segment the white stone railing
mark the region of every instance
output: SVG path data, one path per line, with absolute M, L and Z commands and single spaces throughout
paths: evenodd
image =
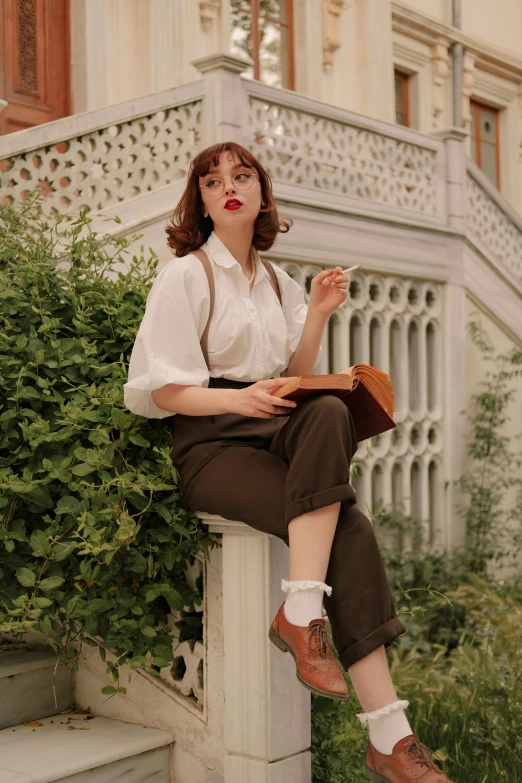
M 0 142 L 0 175 L 4 179 L 2 188 L 4 203 L 23 199 L 26 191 L 40 188 L 48 200 L 50 214 L 97 210 L 125 201 L 182 180 L 186 177 L 189 163 L 201 145 L 202 82 L 196 83 L 130 101 L 100 110 L 77 115 L 3 137 Z
M 475 164 L 471 160 L 467 160 L 466 173 L 466 192 L 467 196 L 466 215 L 467 229 L 472 240 L 482 252 L 493 257 L 499 267 L 510 274 L 518 284 L 522 284 L 522 217 L 517 214 Z
M 393 508 L 424 522 L 427 540 L 440 540 L 443 508 L 440 502 L 441 463 L 444 446 L 443 401 L 443 379 L 439 369 L 443 365 L 442 348 L 444 321 L 444 287 L 440 284 L 381 274 L 368 274 L 360 271 L 351 276 L 348 300 L 331 317 L 325 334 L 322 372 L 339 372 L 357 363 L 368 363 L 390 373 L 395 387 L 395 418 L 397 428 L 360 445 L 358 455 L 364 461 L 354 481 L 360 508 L 366 512 L 377 512 L 381 506 Z M 281 262 L 280 266 L 307 291 L 307 281 L 320 270 L 308 264 Z
M 445 151 L 443 142 L 403 128 L 372 120 L 304 97 L 298 94 L 267 87 L 251 81 L 248 85 L 249 103 L 248 136 L 253 151 L 277 182 L 306 189 L 307 193 L 327 194 L 345 199 L 347 204 L 373 210 L 378 209 L 421 218 L 429 222 L 446 222 L 444 165 Z

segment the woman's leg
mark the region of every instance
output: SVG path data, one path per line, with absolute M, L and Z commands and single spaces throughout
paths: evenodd
M 290 554 L 289 577 L 291 581 L 308 580 L 324 582 L 327 572 L 332 544 L 338 520 L 341 502 L 336 503 L 308 512 L 293 519 L 288 526 L 288 531 Z
M 353 686 L 364 712 L 371 712 L 382 708 L 397 701 L 397 695 L 391 677 L 384 646 L 380 646 L 351 666 L 348 670 Z

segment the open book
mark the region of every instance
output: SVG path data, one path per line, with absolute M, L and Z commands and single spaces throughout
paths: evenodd
M 359 442 L 396 427 L 392 417 L 394 412 L 394 389 L 389 375 L 374 367 L 364 364 L 357 364 L 342 372 L 325 375 L 309 375 L 301 376 L 272 392 L 272 396 L 290 399 L 298 403 L 310 395 L 320 393 L 329 393 L 340 397 L 350 410 L 355 428 L 357 441 Z

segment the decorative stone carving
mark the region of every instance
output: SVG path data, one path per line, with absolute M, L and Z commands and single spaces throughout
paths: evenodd
M 211 29 L 220 9 L 221 0 L 199 0 L 200 23 L 204 32 L 209 32 Z
M 426 215 L 438 215 L 437 175 L 438 151 L 337 120 L 310 114 L 293 108 L 251 98 L 249 127 L 251 132 L 252 149 L 275 180 L 290 184 L 311 187 L 372 201 Z
M 165 667 L 160 670 L 160 678 L 172 689 L 188 699 L 197 710 L 202 711 L 204 704 L 204 686 L 205 648 L 202 642 L 191 639 L 180 642 L 175 641 L 173 645 L 174 660 L 170 668 Z M 203 603 L 185 607 L 182 611 L 171 611 L 168 621 L 169 630 L 178 638 L 186 620 L 193 621 L 200 615 L 203 622 Z M 197 558 L 192 566 L 188 566 L 184 573 L 187 581 L 191 588 L 202 595 L 204 589 L 203 585 L 204 577 L 204 565 L 202 559 Z
M 322 7 L 323 43 L 323 67 L 326 72 L 332 71 L 333 63 L 333 56 L 341 44 L 339 33 L 339 18 L 344 5 L 344 0 L 323 0 Z
M 450 58 L 448 46 L 447 44 L 440 42 L 432 47 L 433 98 L 432 108 L 433 124 L 433 128 L 438 130 L 441 126 L 442 114 L 444 110 L 445 104 L 444 100 L 445 96 L 445 83 L 449 74 Z
M 467 198 L 467 224 L 470 230 L 493 255 L 501 265 L 505 266 L 518 281 L 522 282 L 522 231 L 491 196 L 472 174 L 468 171 L 466 186 Z
M 475 56 L 468 52 L 464 52 L 463 61 L 462 88 L 462 113 L 463 127 L 468 129 L 471 121 L 471 108 L 470 103 L 474 86 L 475 78 Z
M 200 147 L 201 139 L 201 100 L 161 110 L 93 131 L 79 134 L 69 139 L 25 152 L 16 157 L 11 166 L 8 160 L 0 161 L 0 171 L 7 171 L 2 196 L 4 203 L 22 200 L 26 192 L 39 187 L 48 199 L 46 206 L 52 214 L 82 210 L 100 210 L 108 206 L 165 186 L 186 176 L 190 162 Z

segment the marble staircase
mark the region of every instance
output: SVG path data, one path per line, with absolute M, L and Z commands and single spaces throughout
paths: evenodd
M 171 770 L 172 734 L 167 731 L 78 712 L 73 709 L 72 694 L 72 671 L 64 666 L 56 668 L 55 696 L 53 686 L 56 658 L 52 652 L 41 648 L 18 646 L 0 653 L 0 783 L 107 783 L 119 779 L 129 783 L 172 783 Z

